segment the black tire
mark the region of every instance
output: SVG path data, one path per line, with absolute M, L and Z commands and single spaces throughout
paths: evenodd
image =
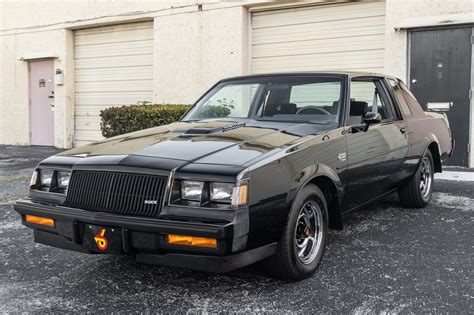
M 327 203 L 321 190 L 313 184 L 309 184 L 301 190 L 295 199 L 291 207 L 288 218 L 287 223 L 277 247 L 277 253 L 273 256 L 264 261 L 264 267 L 267 272 L 274 276 L 284 280 L 301 280 L 310 277 L 317 269 L 322 259 L 326 246 L 328 227 L 328 216 Z M 314 225 L 314 231 L 312 231 L 310 226 L 313 226 L 313 220 L 318 223 Z M 300 251 L 305 257 L 298 256 L 298 246 Z M 305 240 L 307 245 L 303 247 Z M 308 250 L 309 244 L 312 244 Z
M 434 164 L 431 152 L 428 149 L 422 158 L 419 166 L 414 176 L 410 180 L 410 181 L 399 188 L 398 193 L 401 205 L 410 208 L 424 208 L 429 202 L 432 196 L 434 179 Z M 430 173 L 426 173 L 427 170 Z

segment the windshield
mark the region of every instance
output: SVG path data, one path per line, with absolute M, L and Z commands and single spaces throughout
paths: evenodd
M 342 78 L 325 76 L 307 76 L 303 77 L 267 77 L 223 82 L 219 84 L 206 94 L 183 119 L 184 121 L 220 118 L 246 118 L 276 121 L 288 121 L 318 123 L 337 123 L 339 119 L 340 105 L 342 86 Z

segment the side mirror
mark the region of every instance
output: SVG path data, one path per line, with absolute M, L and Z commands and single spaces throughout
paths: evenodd
M 382 120 L 380 113 L 376 112 L 367 112 L 362 115 L 362 121 L 366 126 L 364 131 L 367 131 L 370 125 L 380 123 Z

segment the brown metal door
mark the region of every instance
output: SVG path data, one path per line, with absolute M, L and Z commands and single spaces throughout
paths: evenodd
M 456 142 L 456 146 L 452 156 L 446 163 L 453 165 L 468 166 L 469 138 L 470 96 L 471 74 L 471 45 L 472 28 L 468 27 L 458 28 L 419 30 L 410 32 L 410 88 L 426 112 L 437 107 L 436 111 L 445 112 L 449 120 L 453 136 Z
M 29 63 L 29 75 L 30 97 L 30 141 L 31 145 L 54 146 L 54 114 L 52 104 L 54 104 L 54 79 L 53 60 L 44 60 L 42 61 L 33 61 Z

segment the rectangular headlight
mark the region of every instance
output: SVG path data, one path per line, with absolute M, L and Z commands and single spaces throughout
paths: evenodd
M 183 180 L 181 183 L 181 198 L 185 200 L 197 201 L 201 201 L 203 191 L 204 183 L 205 182 L 193 181 Z
M 231 203 L 234 188 L 234 184 L 232 183 L 225 183 L 211 182 L 210 185 L 210 200 L 216 202 Z
M 59 189 L 64 189 L 64 191 L 68 187 L 71 175 L 71 172 L 65 171 L 58 171 L 57 174 L 57 185 Z
M 40 185 L 44 187 L 50 187 L 53 178 L 54 172 L 53 170 L 42 169 L 40 172 Z

